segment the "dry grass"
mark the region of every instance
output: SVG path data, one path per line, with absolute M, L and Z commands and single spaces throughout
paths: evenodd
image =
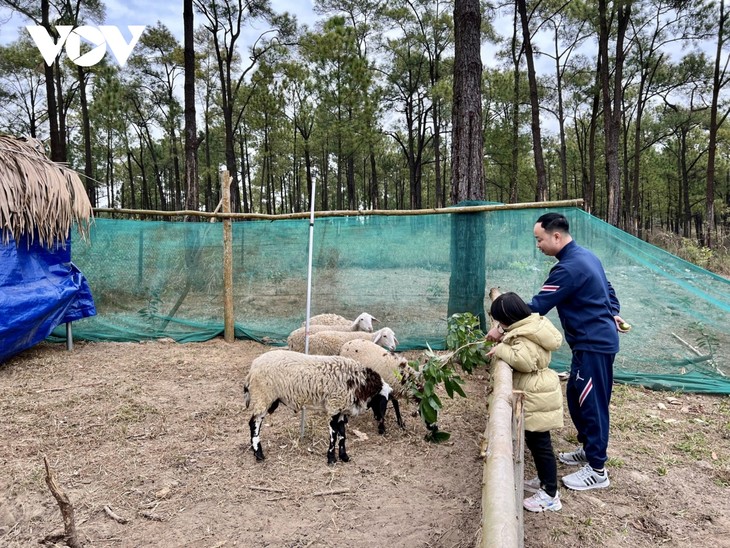
M 91 204 L 78 174 L 65 166 L 53 162 L 46 157 L 43 143 L 35 139 L 0 135 L 0 225 L 2 229 L 2 242 L 7 244 L 11 237 L 17 241 L 22 236 L 27 236 L 32 240 L 37 237 L 41 244 L 49 247 L 57 242 L 65 243 L 75 222 L 83 238 L 87 235 L 92 212 Z

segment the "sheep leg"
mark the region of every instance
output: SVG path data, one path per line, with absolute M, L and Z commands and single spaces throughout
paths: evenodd
M 338 431 L 340 436 L 339 445 L 339 457 L 342 462 L 348 462 L 350 459 L 346 452 L 346 425 L 348 421 L 346 414 L 339 420 L 338 425 Z
M 382 435 L 385 433 L 385 414 L 388 400 L 383 395 L 379 394 L 372 398 L 368 405 L 373 409 L 374 417 L 378 425 L 378 433 Z
M 335 446 L 337 441 L 338 431 L 338 425 L 339 413 L 331 417 L 329 425 L 329 432 L 330 436 L 329 447 L 327 452 L 328 464 L 332 464 L 336 463 Z
M 251 448 L 255 454 L 256 461 L 263 461 L 265 458 L 262 449 L 259 436 L 262 422 L 265 415 L 257 416 L 253 415 L 249 421 L 251 436 Z
M 397 423 L 400 428 L 405 428 L 405 425 L 400 412 L 399 404 L 396 398 L 391 398 L 392 403 L 396 418 Z

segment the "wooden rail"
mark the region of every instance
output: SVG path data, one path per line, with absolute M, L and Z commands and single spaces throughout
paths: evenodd
M 524 438 L 521 420 L 514 421 L 514 436 L 513 431 L 514 402 L 522 402 L 520 397 L 514 397 L 512 375 L 512 368 L 505 362 L 498 360 L 491 366 L 492 390 L 488 400 L 488 424 L 485 432 L 486 450 L 482 484 L 482 495 L 481 548 L 517 548 L 523 545 L 522 508 L 522 477 L 524 473 L 523 468 L 518 483 L 516 471 L 523 467 L 515 465 L 514 445 L 521 445 L 519 440 Z M 522 415 L 520 403 L 518 418 Z M 514 444 L 513 438 L 519 442 Z
M 531 202 L 511 204 L 500 204 L 409 210 L 349 210 L 315 211 L 315 217 L 381 216 L 396 216 L 469 213 L 488 211 L 543 208 L 552 207 L 582 207 L 585 200 L 579 199 L 543 202 Z M 145 210 L 118 208 L 93 208 L 94 213 L 146 216 L 180 217 L 193 216 L 208 218 L 214 218 L 240 220 L 267 220 L 306 219 L 310 217 L 311 212 L 303 212 L 283 214 L 240 213 L 228 212 L 210 212 L 191 210 L 165 211 L 161 210 Z

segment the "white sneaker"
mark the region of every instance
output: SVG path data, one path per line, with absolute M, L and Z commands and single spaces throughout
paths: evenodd
M 565 464 L 570 465 L 582 466 L 588 463 L 588 460 L 585 453 L 583 447 L 577 447 L 575 451 L 569 452 L 564 452 L 558 453 L 558 458 L 561 462 Z
M 607 471 L 605 468 L 603 474 L 596 472 L 590 465 L 586 464 L 585 466 L 576 472 L 562 477 L 563 484 L 570 489 L 580 491 L 608 487 L 610 484 Z
M 529 492 L 536 493 L 541 489 L 541 483 L 538 476 L 531 479 L 524 481 L 524 490 Z
M 523 505 L 526 510 L 533 512 L 556 511 L 561 510 L 562 506 L 559 495 L 559 492 L 556 492 L 555 497 L 550 497 L 544 490 L 540 489 L 533 495 L 523 500 Z

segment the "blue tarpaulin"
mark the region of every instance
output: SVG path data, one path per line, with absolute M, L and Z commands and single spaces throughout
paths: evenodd
M 71 261 L 71 243 L 69 238 L 65 247 L 56 245 L 49 249 L 39 244 L 37 237 L 31 244 L 25 235 L 17 242 L 11 238 L 8 243 L 0 243 L 0 363 L 21 351 L 27 349 L 48 337 L 57 325 L 96 315 L 96 309 L 88 282 L 81 272 Z

